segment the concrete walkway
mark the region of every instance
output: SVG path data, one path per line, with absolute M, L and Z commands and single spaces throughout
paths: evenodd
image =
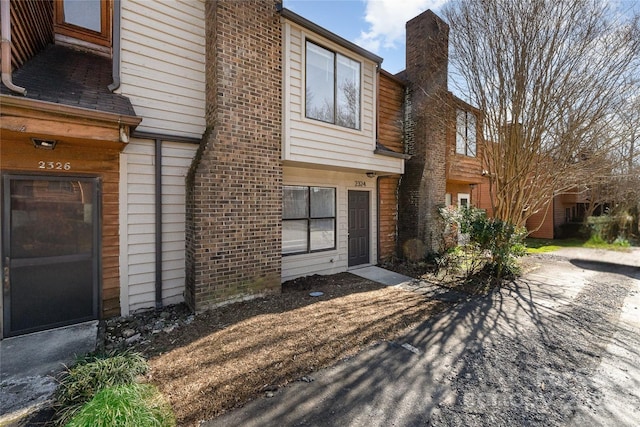
M 409 284 L 415 281 L 413 278 L 394 272 L 375 266 L 366 267 L 348 270 L 349 272 L 360 277 L 380 283 L 389 286 L 397 286 L 405 284 Z
M 56 388 L 55 375 L 63 370 L 65 366 L 73 363 L 77 357 L 95 350 L 97 335 L 97 320 L 76 325 L 9 338 L 0 341 L 0 425 L 10 425 L 47 404 Z

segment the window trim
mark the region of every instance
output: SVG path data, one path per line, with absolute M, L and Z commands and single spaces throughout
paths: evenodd
M 54 33 L 63 35 L 85 41 L 91 42 L 103 46 L 112 47 L 112 0 L 100 0 L 101 26 L 101 32 L 95 31 L 65 22 L 64 17 L 64 0 L 54 0 Z
M 309 37 L 305 37 L 304 42 L 304 91 L 304 118 L 307 119 L 336 126 L 353 131 L 361 131 L 363 118 L 363 62 L 341 52 L 335 49 L 330 48 L 323 44 L 317 42 Z M 333 90 L 334 94 L 333 99 L 333 121 L 328 121 L 308 116 L 307 105 L 306 92 L 308 80 L 307 70 L 308 60 L 308 52 L 307 45 L 310 43 L 333 54 Z M 358 106 L 358 127 L 353 127 L 345 126 L 337 123 L 338 99 L 339 98 L 337 85 L 338 73 L 338 55 L 357 63 L 359 67 Z
M 474 158 L 478 156 L 478 118 L 477 114 L 469 110 L 461 108 L 456 108 L 455 121 L 455 154 Z M 460 137 L 464 138 L 464 152 L 460 152 L 458 149 L 458 139 L 459 135 L 458 122 L 459 113 L 464 113 L 464 126 L 465 134 Z M 474 142 L 473 140 L 474 147 L 473 154 L 470 154 L 471 151 L 469 147 L 469 116 L 473 116 L 475 125 L 474 134 Z
M 288 256 L 308 254 L 322 252 L 337 250 L 337 188 L 332 186 L 288 184 L 283 186 L 283 192 L 286 187 L 305 187 L 307 191 L 307 217 L 284 218 L 284 202 L 283 205 L 283 216 L 282 220 L 283 226 L 286 221 L 298 221 L 307 220 L 307 247 L 305 251 L 283 253 L 281 248 L 281 256 Z M 325 220 L 327 219 L 333 219 L 334 223 L 333 235 L 334 235 L 333 247 L 313 250 L 311 248 L 311 220 Z M 334 198 L 333 202 L 334 212 L 334 216 L 328 217 L 311 217 L 311 188 L 332 189 L 334 190 Z

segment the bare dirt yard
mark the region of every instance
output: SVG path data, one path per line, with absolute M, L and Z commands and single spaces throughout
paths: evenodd
M 284 283 L 280 294 L 229 305 L 194 316 L 181 306 L 122 319 L 111 320 L 106 324 L 105 340 L 108 348 L 125 347 L 142 352 L 149 360 L 152 369 L 146 380 L 158 386 L 171 402 L 179 425 L 198 425 L 200 421 L 214 418 L 259 396 L 268 396 L 279 388 L 296 381 L 312 381 L 314 372 L 355 355 L 363 349 L 381 341 L 392 340 L 451 304 L 433 300 L 420 294 L 392 287 L 386 287 L 348 273 L 329 276 L 313 276 Z M 312 291 L 324 292 L 318 297 L 309 296 Z

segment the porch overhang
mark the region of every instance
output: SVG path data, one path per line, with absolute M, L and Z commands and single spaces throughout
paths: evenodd
M 3 138 L 21 139 L 27 137 L 62 139 L 72 142 L 77 141 L 117 143 L 124 145 L 128 142 L 130 133 L 142 121 L 140 117 L 109 112 L 32 99 L 6 95 L 0 95 L 0 102 L 2 109 L 0 116 L 0 128 Z

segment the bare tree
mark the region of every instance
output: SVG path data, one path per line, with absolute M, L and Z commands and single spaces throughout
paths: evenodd
M 586 183 L 591 176 L 603 175 L 612 163 L 605 160 L 619 141 L 606 136 L 616 106 L 629 97 L 639 65 L 640 33 L 638 19 L 615 13 L 604 0 L 459 0 L 449 5 L 443 12 L 451 27 L 451 61 L 462 79 L 471 102 L 484 111 L 485 140 L 489 141 L 484 157 L 491 188 L 494 216 L 517 225 L 523 225 L 531 215 L 549 207 L 550 196 Z

